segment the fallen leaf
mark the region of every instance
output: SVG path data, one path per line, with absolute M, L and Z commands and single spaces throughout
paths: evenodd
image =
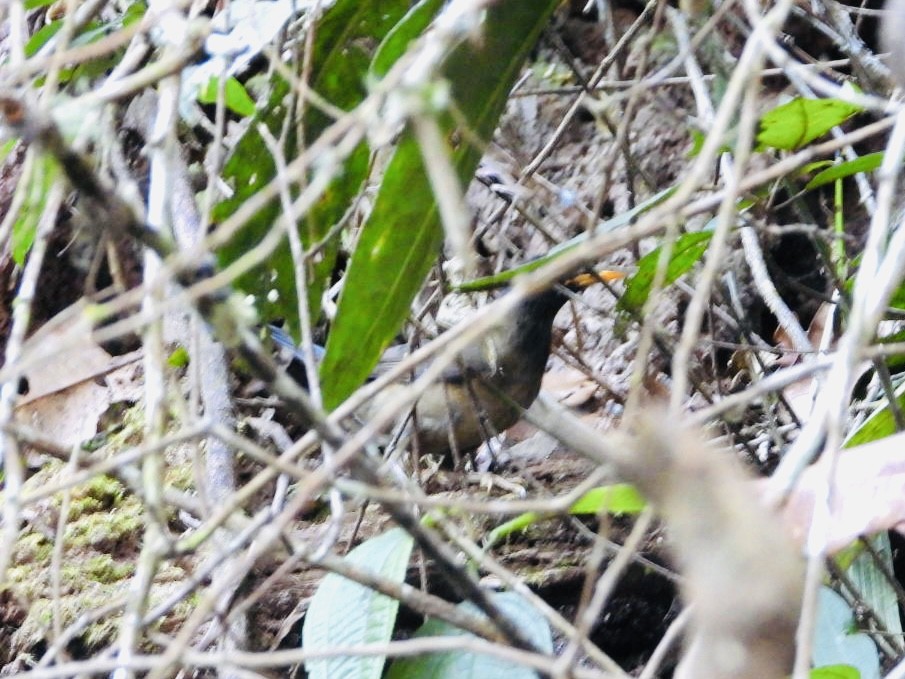
M 28 392 L 19 399 L 16 408 L 16 420 L 39 431 L 52 435 L 60 445 L 73 446 L 93 437 L 97 432 L 99 418 L 113 403 L 138 400 L 141 396 L 142 374 L 139 351 L 117 357 L 111 356 L 93 340 L 91 324 L 84 311 L 84 303 L 78 303 L 60 313 L 27 340 L 23 349 L 22 363 L 28 383 Z
M 842 451 L 837 456 L 831 491 L 831 516 L 826 537 L 827 550 L 831 553 L 841 550 L 859 537 L 891 529 L 905 533 L 905 433 L 899 433 L 874 442 Z M 782 516 L 793 538 L 804 545 L 812 521 L 816 499 L 824 496 L 827 481 L 829 460 L 825 458 L 806 469 L 784 506 Z M 759 483 L 762 490 L 766 490 L 769 479 Z
M 564 405 L 573 408 L 583 406 L 591 400 L 599 387 L 598 383 L 579 370 L 568 366 L 546 372 L 541 387 Z

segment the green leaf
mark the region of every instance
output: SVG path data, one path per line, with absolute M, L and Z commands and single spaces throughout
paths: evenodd
M 848 569 L 859 555 L 865 551 L 865 547 L 860 542 L 853 542 L 838 552 L 835 553 L 833 557 L 837 565 L 844 571 Z
M 360 385 L 375 366 L 379 357 L 392 341 L 407 315 L 412 300 L 438 253 L 443 238 L 426 174 L 411 171 L 421 163 L 420 151 L 414 137 L 406 133 L 400 141 L 395 154 L 388 167 L 371 215 L 361 234 L 350 264 L 335 321 L 327 342 L 325 359 L 320 368 L 325 406 L 331 410 Z
M 382 78 L 405 52 L 413 41 L 420 36 L 429 25 L 446 0 L 422 0 L 411 8 L 403 18 L 388 34 L 378 49 L 370 68 L 370 77 L 377 79 Z
M 175 368 L 180 368 L 185 367 L 189 364 L 190 360 L 189 354 L 185 347 L 180 346 L 171 352 L 167 359 L 168 366 Z
M 701 258 L 706 251 L 712 237 L 712 231 L 702 231 L 680 235 L 673 246 L 665 277 L 664 284 L 670 284 L 689 271 Z M 640 311 L 649 297 L 659 262 L 662 245 L 643 257 L 639 260 L 637 272 L 627 279 L 625 292 L 620 300 L 619 305 L 623 310 Z
M 70 46 L 76 47 L 96 42 L 116 30 L 141 19 L 146 9 L 144 3 L 136 2 L 129 6 L 122 15 L 107 23 L 92 21 L 85 25 L 73 39 Z M 58 77 L 61 84 L 76 80 L 91 79 L 105 74 L 119 62 L 123 51 L 119 49 L 82 62 L 78 66 L 61 68 Z M 34 56 L 53 38 L 63 25 L 62 20 L 56 20 L 44 26 L 31 37 L 25 48 L 26 56 Z M 39 85 L 43 83 L 43 75 L 37 81 Z
M 242 84 L 235 77 L 228 77 L 224 86 L 224 100 L 225 106 L 238 115 L 245 117 L 254 115 L 256 108 L 254 102 Z M 199 89 L 198 100 L 204 104 L 213 104 L 217 102 L 219 80 L 217 76 L 212 76 L 205 85 Z
M 757 141 L 761 147 L 771 147 L 783 150 L 793 150 L 798 149 L 830 131 L 834 127 L 839 125 L 861 111 L 862 108 L 838 99 L 810 99 L 799 97 L 773 109 L 762 116 Z
M 399 0 L 366 1 L 358 0 L 339 0 L 326 13 L 318 25 L 313 55 L 312 86 L 319 94 L 337 107 L 348 110 L 360 103 L 366 94 L 366 80 L 371 61 L 377 48 L 408 11 L 410 2 Z M 311 112 L 318 125 L 318 134 L 330 121 L 324 114 Z
M 327 574 L 312 598 L 302 630 L 302 645 L 305 650 L 329 649 L 338 646 L 388 642 L 391 637 L 399 605 L 398 601 L 335 574 Z M 394 528 L 361 544 L 348 554 L 347 559 L 351 564 L 397 583 L 403 583 L 413 544 L 411 536 L 400 528 Z M 309 679 L 334 679 L 341 677 L 360 679 L 380 679 L 386 659 L 382 656 L 347 656 L 306 661 L 305 665 Z
M 849 436 L 844 443 L 844 448 L 851 448 L 882 439 L 897 432 L 897 428 L 892 411 L 888 404 L 876 410 L 853 432 Z M 899 408 L 905 410 L 905 386 L 900 385 L 895 392 Z
M 397 659 L 391 665 L 386 679 L 485 679 L 489 678 L 508 679 L 538 679 L 538 673 L 523 666 L 493 656 L 474 654 L 463 650 Z M 552 636 L 545 618 L 521 596 L 509 592 L 491 594 L 492 601 L 509 620 L 528 637 L 542 653 L 550 654 L 553 650 Z M 472 636 L 448 623 L 430 619 L 415 634 L 416 638 L 442 636 Z M 480 615 L 473 604 L 465 603 L 458 606 L 473 614 Z
M 60 75 L 60 82 L 64 83 L 72 81 L 83 81 L 89 79 L 93 79 L 105 75 L 117 65 L 122 56 L 122 51 L 117 51 L 108 55 L 93 59 L 88 60 L 80 64 L 75 69 L 62 69 Z
M 646 506 L 646 501 L 631 484 L 613 484 L 592 489 L 579 498 L 569 509 L 569 514 L 578 515 L 608 513 L 614 515 L 632 515 L 640 513 Z M 502 524 L 489 533 L 484 543 L 485 548 L 491 547 L 510 535 L 526 529 L 534 524 L 554 517 L 534 512 L 526 512 Z
M 888 368 L 893 373 L 901 372 L 905 367 L 905 354 L 888 355 L 884 359 Z M 905 330 L 900 330 L 879 338 L 876 341 L 881 344 L 891 344 L 905 342 Z M 894 294 L 894 299 L 889 302 L 891 307 L 900 309 L 905 308 L 905 287 L 900 287 Z
M 860 542 L 856 542 L 853 546 L 835 557 L 837 564 L 846 571 L 852 583 L 864 601 L 876 614 L 889 634 L 901 634 L 902 627 L 896 592 L 885 576 L 874 557 L 863 548 Z M 844 441 L 843 448 L 851 448 L 887 437 L 897 432 L 897 426 L 891 409 L 888 404 L 874 412 Z M 889 537 L 885 532 L 867 538 L 872 546 L 874 554 L 889 570 L 893 568 L 892 550 Z M 905 389 L 900 384 L 895 393 L 899 408 L 905 408 Z
M 827 169 L 820 172 L 808 182 L 805 188 L 810 189 L 816 188 L 846 177 L 873 171 L 879 168 L 884 156 L 884 152 L 876 152 L 861 156 L 853 160 L 833 165 Z
M 825 159 L 823 160 L 815 161 L 802 166 L 799 171 L 801 175 L 810 174 L 826 168 L 831 167 L 835 164 L 832 160 Z
M 859 594 L 860 599 L 875 613 L 883 628 L 888 634 L 902 636 L 902 627 L 896 593 L 880 566 L 884 566 L 890 573 L 894 569 L 892 549 L 888 533 L 884 532 L 865 538 L 873 549 L 873 555 L 865 549 L 856 557 L 847 572 L 852 585 Z
M 128 6 L 122 17 L 121 23 L 124 28 L 142 19 L 146 13 L 147 7 L 144 2 L 135 2 Z
M 8 156 L 19 142 L 19 140 L 15 138 L 10 138 L 0 144 L 0 163 L 4 162 Z
M 372 52 L 408 9 L 408 0 L 385 0 L 381 1 L 339 0 L 326 11 L 316 27 L 309 83 L 314 91 L 340 109 L 350 110 L 360 103 L 366 94 L 365 80 Z M 276 166 L 257 128 L 260 123 L 265 124 L 275 138 L 280 139 L 286 119 L 294 120 L 296 110 L 288 105 L 289 86 L 279 75 L 273 74 L 267 104 L 257 113 L 224 167 L 223 178 L 233 186 L 234 194 L 216 206 L 213 213 L 214 222 L 222 222 L 276 177 Z M 284 318 L 293 332 L 299 329 L 297 289 L 294 266 L 288 244 L 284 242 L 268 260 L 267 264 L 245 274 L 236 283 L 238 288 L 257 297 L 259 313 L 266 319 Z M 359 191 L 369 166 L 369 149 L 363 144 L 346 159 L 342 170 L 319 201 L 297 224 L 302 245 L 307 249 L 321 243 L 344 214 Z M 253 217 L 218 254 L 222 267 L 235 262 L 264 238 L 280 214 L 279 200 L 274 199 Z M 314 321 L 319 316 L 321 296 L 334 270 L 339 239 L 335 237 L 321 245 L 318 255 L 309 262 L 307 286 L 309 307 Z M 305 145 L 311 144 L 333 121 L 318 109 L 310 108 L 304 114 Z M 299 146 L 294 123 L 285 138 L 283 153 L 288 163 L 298 155 Z
M 701 131 L 697 129 L 691 129 L 692 142 L 693 142 L 691 149 L 687 153 L 687 158 L 695 158 L 700 154 L 706 140 L 706 135 Z
M 363 382 L 405 321 L 412 302 L 438 254 L 443 235 L 440 219 L 421 153 L 411 131 L 405 131 L 387 168 L 371 214 L 364 226 L 350 263 L 335 322 L 327 342 L 327 351 L 321 371 L 325 407 L 332 408 L 339 404 Z M 504 0 L 487 6 L 481 39 L 460 44 L 444 62 L 443 73 L 449 81 L 454 104 L 474 136 L 489 141 L 524 60 L 557 4 L 555 0 Z M 450 146 L 452 161 L 463 184 L 471 180 L 482 152 L 465 141 L 467 134 L 456 134 L 451 115 L 439 121 Z
M 697 129 L 691 129 L 692 147 L 685 156 L 688 158 L 695 158 L 700 154 L 707 139 L 707 135 L 703 132 Z M 718 150 L 719 153 L 732 153 L 732 143 L 723 143 Z M 726 134 L 732 140 L 737 139 L 737 130 L 732 130 Z
M 11 252 L 14 262 L 19 266 L 23 266 L 27 255 L 33 245 L 37 227 L 45 207 L 48 194 L 59 173 L 59 169 L 52 157 L 46 154 L 36 157 L 29 176 L 20 180 L 16 188 L 16 192 L 25 191 L 25 197 L 16 220 L 12 229 L 11 246 Z
M 880 679 L 880 669 L 878 652 L 874 643 L 868 635 L 858 632 L 852 632 L 855 628 L 854 616 L 851 609 L 841 596 L 824 585 L 819 592 L 819 599 L 812 651 L 812 664 L 816 667 L 847 665 L 854 667 L 862 679 Z
M 905 310 L 905 284 L 901 284 L 894 292 L 888 304 L 889 307 L 900 310 Z M 850 293 L 853 289 L 854 280 L 854 276 L 846 282 L 846 292 Z
M 32 35 L 32 36 L 26 43 L 24 48 L 25 56 L 30 57 L 34 56 L 63 26 L 63 20 L 55 20 L 45 25 Z
M 860 679 L 861 675 L 857 669 L 849 665 L 832 665 L 810 670 L 809 679 Z
M 646 501 L 633 485 L 622 483 L 592 489 L 583 495 L 570 509 L 570 513 L 575 515 L 590 514 L 596 515 L 605 512 L 615 515 L 630 514 L 639 514 L 646 506 Z
M 119 20 L 111 23 L 90 22 L 84 27 L 72 41 L 72 46 L 80 46 L 93 43 L 101 39 L 115 30 L 120 26 Z

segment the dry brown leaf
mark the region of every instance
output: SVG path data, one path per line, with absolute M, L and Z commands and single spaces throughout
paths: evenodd
M 60 444 L 66 446 L 76 445 L 96 435 L 99 417 L 115 402 L 136 400 L 141 396 L 141 351 L 118 357 L 109 356 L 92 338 L 91 324 L 85 314 L 83 304 L 76 304 L 55 317 L 26 342 L 23 355 L 29 391 L 18 402 L 16 410 L 17 421 L 51 436 Z
M 891 529 L 905 532 L 905 440 L 905 432 L 838 453 L 831 491 L 831 518 L 825 539 L 829 553 L 839 551 L 861 536 Z M 816 498 L 824 496 L 828 475 L 829 459 L 823 459 L 806 470 L 788 499 L 783 510 L 784 521 L 791 535 L 800 543 L 804 543 L 812 520 Z M 761 490 L 765 490 L 769 481 L 757 482 Z
M 553 370 L 545 374 L 542 384 L 542 388 L 553 396 L 564 405 L 573 408 L 578 408 L 588 403 L 593 397 L 599 386 L 597 382 L 588 377 L 581 370 L 566 366 L 559 369 Z
M 830 303 L 824 302 L 819 307 L 807 328 L 806 335 L 812 347 L 820 347 L 827 322 L 830 318 L 834 305 Z M 782 367 L 793 365 L 798 362 L 801 356 L 795 351 L 791 339 L 785 329 L 780 326 L 775 330 L 773 338 L 777 347 L 787 351 L 775 361 L 774 365 Z

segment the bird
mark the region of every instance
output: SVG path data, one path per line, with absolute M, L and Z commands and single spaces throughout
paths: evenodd
M 586 274 L 526 297 L 505 316 L 484 336 L 468 345 L 442 374 L 439 380 L 427 388 L 414 404 L 412 422 L 418 453 L 447 458 L 452 454 L 469 451 L 515 424 L 538 396 L 551 349 L 552 327 L 556 315 L 570 297 L 569 291 L 576 292 L 597 280 L 612 281 L 625 277 L 622 272 L 605 270 L 592 274 Z M 305 371 L 301 356 L 288 334 L 271 325 L 271 337 L 278 346 L 296 352 L 286 371 L 305 387 Z M 393 396 L 393 392 L 404 385 L 391 386 L 356 414 L 365 421 Z M 398 362 L 406 349 L 405 345 L 390 346 L 381 359 L 377 372 L 388 362 Z M 322 350 L 317 348 L 314 356 L 322 355 Z

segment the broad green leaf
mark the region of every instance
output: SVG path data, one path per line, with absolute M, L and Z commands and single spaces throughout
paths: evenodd
M 670 284 L 689 271 L 701 258 L 706 251 L 712 237 L 712 231 L 700 231 L 679 236 L 673 246 L 665 277 L 664 284 Z M 618 303 L 622 309 L 639 312 L 649 297 L 659 262 L 662 245 L 640 259 L 636 273 L 627 279 L 625 292 Z
M 851 609 L 841 596 L 826 586 L 820 589 L 818 608 L 812 650 L 812 664 L 816 667 L 847 665 L 855 667 L 862 679 L 880 679 L 879 655 L 876 646 L 869 636 L 856 630 L 854 616 Z
M 393 662 L 386 679 L 537 679 L 539 674 L 528 668 L 493 656 L 476 654 L 463 651 L 454 651 L 399 659 Z M 550 654 L 553 650 L 552 636 L 546 620 L 525 600 L 515 593 L 504 592 L 491 594 L 492 601 L 509 620 L 528 637 L 542 653 Z M 415 637 L 458 636 L 471 636 L 447 623 L 430 619 L 416 632 Z M 474 614 L 479 614 L 473 604 L 465 603 L 458 606 Z
M 302 648 L 308 651 L 350 645 L 388 642 L 391 638 L 399 605 L 398 601 L 333 573 L 326 575 L 312 598 L 302 630 Z M 397 583 L 403 583 L 413 544 L 411 536 L 400 528 L 394 528 L 361 544 L 348 554 L 347 559 L 351 564 Z M 380 656 L 347 656 L 306 661 L 305 666 L 309 679 L 380 679 L 386 658 Z
M 321 371 L 325 406 L 333 409 L 363 382 L 405 321 L 412 302 L 438 254 L 443 235 L 440 219 L 421 153 L 411 131 L 405 131 L 387 168 L 371 214 L 364 226 L 350 263 L 335 322 L 328 339 L 326 356 Z M 553 0 L 503 0 L 487 7 L 480 40 L 467 41 L 456 48 L 445 61 L 442 70 L 449 83 L 454 105 L 474 136 L 488 142 L 524 60 L 540 34 L 557 2 Z M 439 122 L 449 144 L 448 149 L 462 184 L 470 182 L 482 152 L 466 141 L 469 135 L 457 132 L 451 116 L 443 116 Z
M 340 109 L 351 110 L 366 96 L 365 83 L 372 52 L 409 8 L 408 0 L 339 0 L 325 12 L 316 27 L 309 85 L 319 95 Z M 224 167 L 223 176 L 233 186 L 234 194 L 216 206 L 213 216 L 215 222 L 222 222 L 276 176 L 275 164 L 258 130 L 259 123 L 265 124 L 275 138 L 281 139 L 285 121 L 295 119 L 295 109 L 288 106 L 289 85 L 278 75 L 273 74 L 267 103 L 254 118 Z M 294 267 L 288 244 L 284 242 L 264 265 L 244 275 L 235 283 L 239 288 L 257 297 L 259 311 L 265 319 L 284 318 L 294 332 L 299 328 L 297 290 Z M 369 163 L 369 149 L 363 144 L 347 158 L 342 171 L 319 201 L 297 224 L 302 243 L 307 248 L 320 244 L 345 213 L 362 185 Z M 222 265 L 229 265 L 261 241 L 274 224 L 280 212 L 279 201 L 275 199 L 257 213 L 218 254 Z M 322 244 L 316 258 L 309 262 L 307 286 L 309 307 L 315 320 L 320 312 L 320 298 L 334 268 L 338 246 L 337 237 Z M 304 117 L 305 144 L 311 144 L 333 121 L 319 110 L 310 107 Z M 300 151 L 295 131 L 298 126 L 291 124 L 284 140 L 283 153 L 289 163 Z
M 245 117 L 254 115 L 256 109 L 255 104 L 243 85 L 235 77 L 228 77 L 224 86 L 224 102 L 227 108 L 238 115 Z M 198 92 L 198 100 L 204 104 L 216 104 L 218 93 L 219 77 L 213 76 L 208 81 Z
M 765 113 L 760 120 L 760 130 L 757 136 L 757 141 L 761 147 L 771 147 L 783 150 L 793 150 L 798 149 L 830 131 L 834 127 L 844 122 L 863 109 L 847 102 L 835 99 L 810 99 L 798 97 Z
M 833 665 L 812 669 L 809 675 L 809 679 L 860 679 L 860 672 L 855 668 L 849 665 Z
M 853 160 L 835 164 L 819 173 L 808 182 L 805 188 L 810 189 L 816 188 L 840 179 L 862 173 L 874 171 L 879 168 L 882 162 L 884 154 L 883 152 L 876 152 L 861 156 Z
M 422 34 L 432 21 L 446 0 L 422 0 L 411 8 L 405 16 L 389 33 L 378 49 L 370 68 L 370 77 L 377 79 L 382 78 L 405 52 L 411 43 Z
M 606 513 L 614 515 L 632 515 L 640 513 L 646 506 L 646 502 L 634 486 L 627 484 L 613 484 L 592 489 L 579 498 L 568 510 L 569 514 L 582 515 Z M 484 544 L 485 548 L 489 548 L 511 534 L 524 530 L 534 524 L 553 517 L 534 512 L 526 512 L 497 527 L 489 533 Z
M 334 105 L 347 110 L 358 104 L 366 94 L 366 78 L 374 54 L 377 48 L 408 11 L 410 2 L 399 0 L 364 1 L 360 0 L 339 0 L 325 15 L 317 27 L 311 83 L 315 90 Z M 328 121 L 324 114 L 311 114 L 322 130 Z
M 851 550 L 853 553 L 849 559 L 849 550 L 835 557 L 837 563 L 844 569 L 863 600 L 876 614 L 889 634 L 901 634 L 902 628 L 897 597 L 895 592 L 871 554 L 861 547 L 860 543 L 856 543 Z M 844 442 L 844 447 L 849 448 L 875 441 L 896 433 L 897 427 L 891 410 L 888 404 L 870 415 Z M 873 546 L 874 551 L 890 571 L 893 567 L 892 552 L 889 537 L 885 532 L 867 538 Z M 905 394 L 901 385 L 896 391 L 896 397 L 900 408 L 905 408 Z
M 258 125 L 264 124 L 275 137 L 279 138 L 284 117 L 290 113 L 285 104 L 289 91 L 288 84 L 277 75 L 270 80 L 266 105 L 256 114 L 243 137 L 238 141 L 224 167 L 222 175 L 233 189 L 233 195 L 215 206 L 212 216 L 214 222 L 222 222 L 275 177 L 276 169 L 272 156 L 258 131 Z M 260 267 L 248 272 L 234 283 L 239 289 L 257 296 L 260 311 L 266 319 L 281 317 L 280 309 L 297 307 L 294 280 L 294 270 L 288 246 L 284 243 L 269 259 L 270 270 Z M 253 248 L 273 226 L 279 213 L 279 203 L 275 200 L 262 209 L 218 251 L 221 264 L 225 267 Z M 287 159 L 296 153 L 296 141 L 291 127 L 284 149 Z M 272 289 L 277 290 L 279 298 L 274 305 L 267 303 L 267 294 Z M 290 311 L 289 319 L 295 315 Z
M 896 593 L 874 556 L 891 572 L 894 568 L 892 547 L 888 533 L 884 532 L 865 538 L 873 548 L 874 555 L 865 549 L 859 553 L 847 571 L 851 583 L 859 593 L 859 597 L 876 615 L 887 634 L 902 636 L 902 627 Z

